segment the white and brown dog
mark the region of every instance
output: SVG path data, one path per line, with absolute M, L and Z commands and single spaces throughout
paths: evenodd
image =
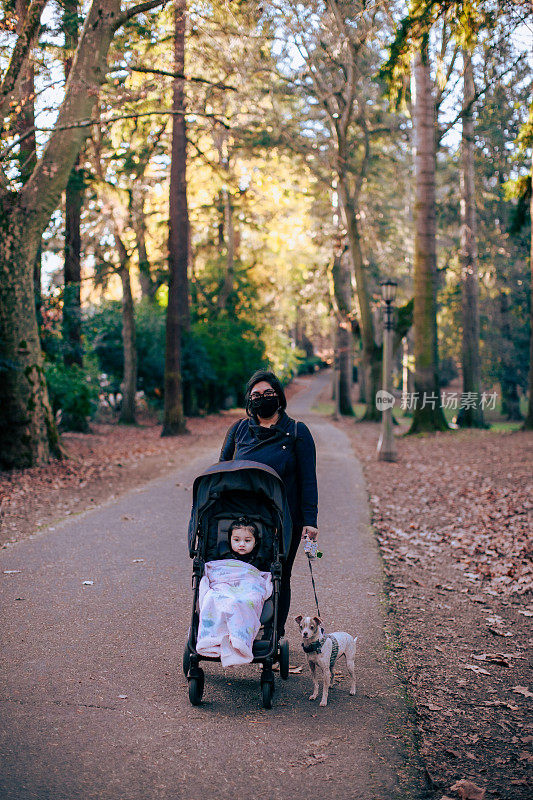
M 313 691 L 309 699 L 314 700 L 318 697 L 320 672 L 324 683 L 320 706 L 327 706 L 329 688 L 333 682 L 333 668 L 338 656 L 345 655 L 347 667 L 351 680 L 350 695 L 355 695 L 356 691 L 355 666 L 354 662 L 357 638 L 345 632 L 336 632 L 326 636 L 323 628 L 321 619 L 317 616 L 311 617 L 304 617 L 300 615 L 294 618 L 300 629 L 302 637 L 302 647 L 307 656 L 313 682 Z

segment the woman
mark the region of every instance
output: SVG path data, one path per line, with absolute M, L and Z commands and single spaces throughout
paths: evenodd
M 278 632 L 280 637 L 284 635 L 284 629 L 290 606 L 290 580 L 293 562 L 302 536 L 306 535 L 311 539 L 317 539 L 318 496 L 316 474 L 316 451 L 312 436 L 307 426 L 301 422 L 297 423 L 285 413 L 287 401 L 281 384 L 273 373 L 265 370 L 259 370 L 248 381 L 245 398 L 246 418 L 238 421 L 228 430 L 220 455 L 221 462 L 234 459 L 258 461 L 273 468 L 280 476 L 284 483 L 291 515 L 293 530 L 289 553 L 283 565 L 278 614 Z

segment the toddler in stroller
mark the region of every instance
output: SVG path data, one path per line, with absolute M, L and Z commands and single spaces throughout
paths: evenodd
M 252 644 L 260 628 L 260 618 L 265 600 L 272 595 L 272 581 L 270 572 L 262 572 L 254 566 L 253 559 L 258 550 L 260 542 L 257 525 L 246 517 L 242 517 L 230 523 L 227 540 L 219 542 L 218 549 L 220 560 L 208 561 L 205 566 L 199 589 L 199 626 L 196 650 L 200 656 L 219 656 L 224 667 L 253 662 Z
M 224 666 L 254 662 L 262 663 L 261 689 L 264 708 L 271 708 L 274 685 L 273 663 L 279 661 L 281 678 L 287 679 L 289 662 L 288 642 L 277 639 L 277 620 L 281 563 L 289 549 L 291 533 L 291 521 L 282 481 L 274 470 L 263 464 L 246 461 L 232 461 L 215 464 L 195 480 L 193 490 L 193 505 L 189 530 L 189 551 L 193 560 L 193 608 L 188 640 L 184 653 L 183 668 L 189 683 L 189 699 L 194 706 L 201 702 L 204 686 L 204 673 L 198 664 L 202 660 L 221 661 Z M 259 629 L 263 636 L 254 640 Z

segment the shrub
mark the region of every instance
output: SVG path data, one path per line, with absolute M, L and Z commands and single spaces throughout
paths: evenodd
M 182 339 L 182 371 L 184 408 L 186 415 L 219 410 L 224 404 L 229 395 L 238 403 L 243 401 L 245 383 L 251 374 L 261 366 L 266 366 L 263 341 L 259 330 L 250 322 L 224 315 L 213 321 L 202 320 L 193 323 Z M 143 302 L 136 307 L 136 340 L 138 360 L 138 386 L 152 402 L 159 404 L 163 401 L 166 327 L 166 309 L 156 304 Z M 94 310 L 87 319 L 84 326 L 88 349 L 96 355 L 101 371 L 108 375 L 110 382 L 109 392 L 118 392 L 123 375 L 122 324 L 120 303 L 106 303 Z
M 51 405 L 54 413 L 60 412 L 60 427 L 64 430 L 86 432 L 89 428 L 88 419 L 95 410 L 98 396 L 98 387 L 89 374 L 77 365 L 67 367 L 60 363 L 54 363 L 46 366 L 45 371 Z
M 313 356 L 302 359 L 298 365 L 297 374 L 299 375 L 308 374 L 312 374 L 317 371 L 325 367 L 325 362 L 318 356 L 313 355 Z

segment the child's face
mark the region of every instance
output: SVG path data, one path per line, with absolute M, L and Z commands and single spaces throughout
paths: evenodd
M 241 555 L 247 555 L 254 549 L 255 543 L 255 537 L 250 529 L 241 527 L 233 529 L 230 542 L 232 551 Z

